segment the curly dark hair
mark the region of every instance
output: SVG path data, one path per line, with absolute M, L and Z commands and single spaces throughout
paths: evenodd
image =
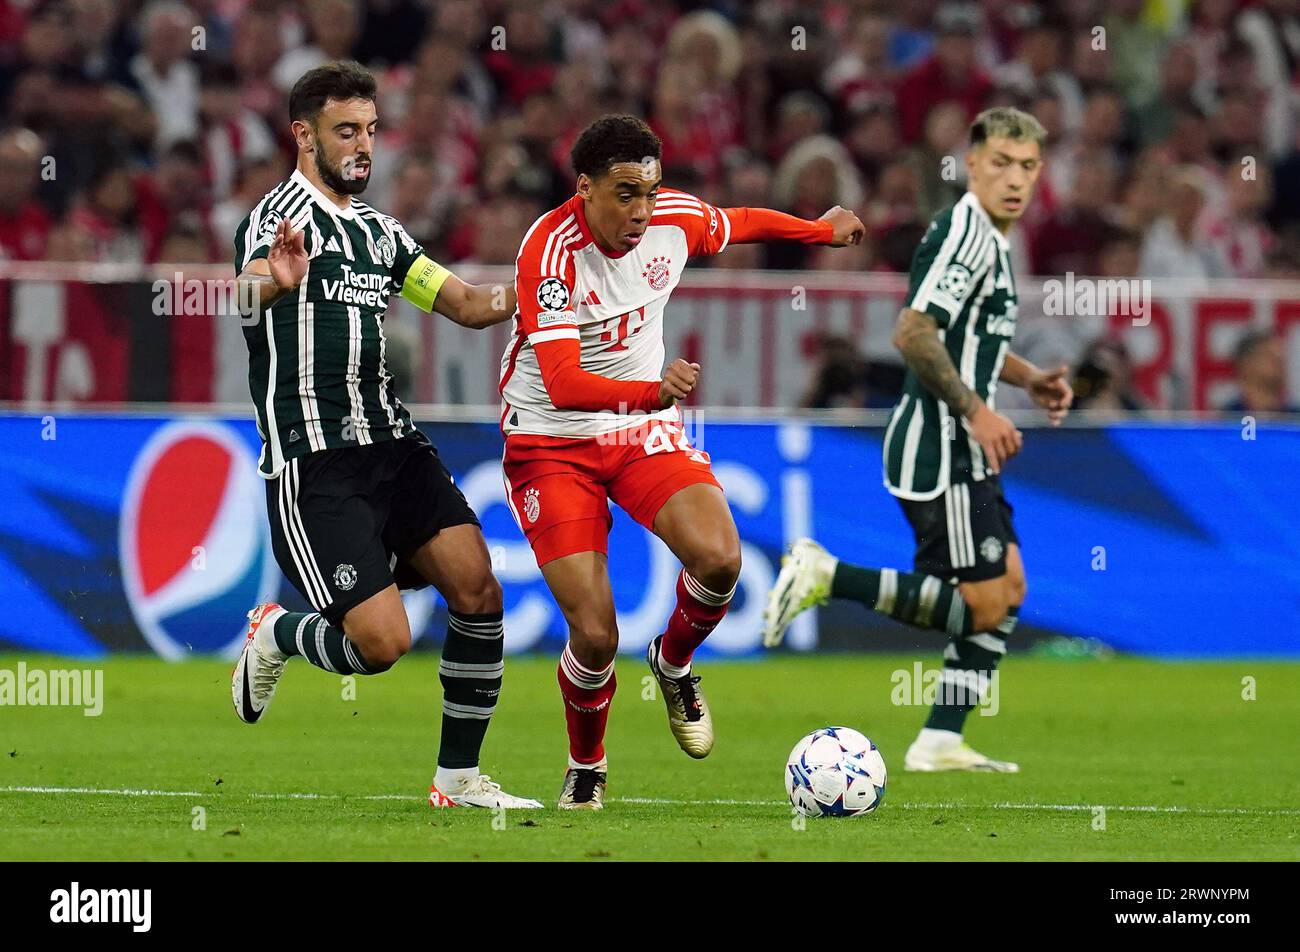
M 603 174 L 614 164 L 627 163 L 640 163 L 648 158 L 661 159 L 662 147 L 659 138 L 643 120 L 633 115 L 605 115 L 592 122 L 579 135 L 571 150 L 571 160 L 575 173 L 595 178 Z
M 328 100 L 343 101 L 354 99 L 376 100 L 376 79 L 366 68 L 354 61 L 346 60 L 327 63 L 306 72 L 297 81 L 290 92 L 289 109 L 291 121 L 302 120 L 314 123 Z

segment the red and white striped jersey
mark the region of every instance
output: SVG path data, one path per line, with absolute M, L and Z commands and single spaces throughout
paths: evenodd
M 622 254 L 606 252 L 596 244 L 585 219 L 583 198 L 577 196 L 537 220 L 524 237 L 516 263 L 517 309 L 514 334 L 503 355 L 501 380 L 503 432 L 586 438 L 644 421 L 646 412 L 656 419 L 678 419 L 677 407 L 660 410 L 656 394 L 665 363 L 663 324 L 665 306 L 690 256 L 717 253 L 726 247 L 733 231 L 729 213 L 685 193 L 661 187 L 646 233 L 637 246 Z M 581 359 L 562 380 L 552 367 L 549 391 L 544 374 L 547 355 L 539 362 L 538 347 L 554 341 L 578 341 Z M 648 382 L 641 390 L 626 383 L 609 385 L 589 375 L 621 382 Z

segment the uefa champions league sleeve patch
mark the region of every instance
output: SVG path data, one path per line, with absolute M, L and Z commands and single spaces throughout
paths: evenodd
M 260 225 L 259 234 L 259 239 L 269 239 L 273 237 L 280 221 L 285 217 L 282 212 L 273 209 L 267 212 Z
M 969 287 L 971 276 L 970 270 L 960 263 L 955 262 L 950 264 L 938 283 L 939 289 L 957 300 L 964 298 Z
M 566 309 L 570 300 L 570 293 L 563 281 L 555 277 L 548 277 L 541 282 L 537 291 L 537 301 L 542 310 L 549 311 L 560 311 Z

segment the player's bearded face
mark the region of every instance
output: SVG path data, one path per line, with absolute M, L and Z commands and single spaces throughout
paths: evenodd
M 632 250 L 640 243 L 651 218 L 661 178 L 659 162 L 651 158 L 639 163 L 620 163 L 610 166 L 607 172 L 592 179 L 584 175 L 579 178 L 578 192 L 586 201 L 585 212 L 588 224 L 598 244 L 607 250 L 621 253 Z
M 970 188 L 994 220 L 1013 221 L 1021 217 L 1028 205 L 1042 170 L 1041 150 L 1037 142 L 999 137 L 991 138 L 968 153 L 967 161 L 970 178 Z
M 343 101 L 329 99 L 310 127 L 316 171 L 323 185 L 337 195 L 356 195 L 364 191 L 370 179 L 373 146 L 377 127 L 377 117 L 374 102 L 359 98 Z
M 371 157 L 369 151 L 360 151 L 350 150 L 345 147 L 333 156 L 329 154 L 328 145 L 323 141 L 319 141 L 314 153 L 317 170 L 323 183 L 332 191 L 338 194 L 356 195 L 362 193 L 368 184 L 371 167 Z

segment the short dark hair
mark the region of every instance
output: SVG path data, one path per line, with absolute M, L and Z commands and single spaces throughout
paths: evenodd
M 659 138 L 643 120 L 633 115 L 605 115 L 592 122 L 580 134 L 572 147 L 570 157 L 575 173 L 596 177 L 605 173 L 612 165 L 624 163 L 642 163 L 646 158 L 661 159 L 662 146 Z
M 314 122 L 328 100 L 345 101 L 356 98 L 375 101 L 377 89 L 374 77 L 366 68 L 354 61 L 346 60 L 327 63 L 309 70 L 298 79 L 291 90 L 289 100 L 289 112 L 291 121 L 300 120 Z

